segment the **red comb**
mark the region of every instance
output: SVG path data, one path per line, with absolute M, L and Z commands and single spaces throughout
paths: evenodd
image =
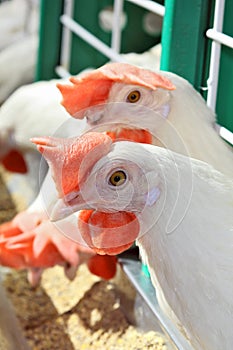
M 39 137 L 31 139 L 32 142 L 36 144 L 38 149 L 43 155 L 48 162 L 58 192 L 60 197 L 62 197 L 70 192 L 79 190 L 79 183 L 82 179 L 88 168 L 93 166 L 95 162 L 108 152 L 113 140 L 107 135 L 102 133 L 90 132 L 88 133 L 76 138 L 68 138 L 66 139 L 50 137 Z
M 169 90 L 175 89 L 175 87 L 170 80 L 160 74 L 135 66 L 125 63 L 109 63 L 93 71 L 83 74 L 79 77 L 71 77 L 70 81 L 73 85 L 67 85 L 57 84 L 57 86 L 61 92 L 63 97 L 62 104 L 71 115 L 76 118 L 83 118 L 83 115 L 77 113 L 89 107 L 106 102 L 108 97 L 111 86 L 115 82 L 119 82 L 127 84 L 138 85 L 154 90 L 157 88 L 163 88 Z

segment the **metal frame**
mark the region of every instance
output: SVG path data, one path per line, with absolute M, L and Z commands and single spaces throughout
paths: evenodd
M 155 289 L 152 284 L 150 278 L 143 273 L 142 268 L 141 262 L 124 258 L 119 259 L 123 269 L 130 281 L 133 285 L 146 304 L 158 323 L 161 329 L 168 337 L 171 341 L 173 346 L 175 346 L 175 349 L 182 350 L 194 350 L 190 344 L 183 334 L 181 330 L 176 327 L 174 323 L 167 317 L 161 309 L 158 303 Z

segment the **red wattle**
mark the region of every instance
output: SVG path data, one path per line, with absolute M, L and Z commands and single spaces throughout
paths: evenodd
M 146 130 L 140 129 L 136 129 L 122 128 L 121 130 L 116 132 L 112 131 L 106 132 L 106 133 L 113 141 L 117 141 L 121 140 L 137 142 L 137 143 L 141 143 L 152 144 L 152 135 Z
M 131 246 L 139 234 L 140 227 L 137 218 L 133 213 L 127 212 L 108 213 L 90 210 L 84 210 L 79 213 L 78 227 L 83 238 L 89 247 L 93 249 L 97 253 L 101 255 L 107 254 L 110 255 L 117 255 L 131 247 Z

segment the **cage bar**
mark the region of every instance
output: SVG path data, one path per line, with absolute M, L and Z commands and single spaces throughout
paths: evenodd
M 114 3 L 114 9 L 113 26 L 112 30 L 111 47 L 116 53 L 120 53 L 121 39 L 121 24 L 119 20 L 121 17 L 122 12 L 123 8 L 123 0 L 115 0 Z
M 66 15 L 62 15 L 60 18 L 62 24 L 64 25 L 74 33 L 80 37 L 96 49 L 101 52 L 109 58 L 115 61 L 120 62 L 125 62 L 125 59 L 122 57 L 111 48 L 109 47 L 96 37 L 83 27 L 73 20 L 73 19 Z
M 220 63 L 221 45 L 220 43 L 214 40 L 212 43 L 211 51 L 210 64 L 209 77 L 207 83 L 208 87 L 207 104 L 211 109 L 215 111 L 216 106 L 217 90 L 218 86 L 219 70 Z M 222 31 L 223 25 L 224 12 L 225 4 L 225 0 L 216 0 L 214 16 L 214 20 L 213 29 L 216 31 Z
M 165 6 L 162 5 L 153 1 L 149 0 L 125 0 L 139 6 L 152 12 L 157 14 L 161 16 L 164 16 L 165 12 Z

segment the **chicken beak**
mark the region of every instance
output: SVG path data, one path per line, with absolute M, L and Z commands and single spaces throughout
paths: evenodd
M 87 209 L 91 209 L 91 207 L 83 198 L 81 194 L 81 192 L 73 192 L 61 199 L 59 199 L 53 207 L 49 216 L 51 221 L 54 222 L 61 220 L 71 215 L 80 210 Z

